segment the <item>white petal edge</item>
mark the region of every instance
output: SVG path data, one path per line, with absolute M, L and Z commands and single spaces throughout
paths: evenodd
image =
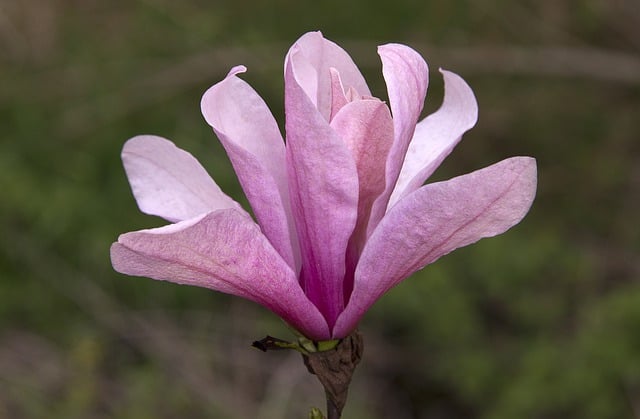
M 473 91 L 461 77 L 454 73 L 440 69 L 444 79 L 445 91 L 443 103 L 438 110 L 418 123 L 406 154 L 402 168 L 389 202 L 388 209 L 392 207 L 398 200 L 417 189 L 423 184 L 455 147 L 461 139 L 463 134 L 476 124 L 478 117 L 478 105 Z

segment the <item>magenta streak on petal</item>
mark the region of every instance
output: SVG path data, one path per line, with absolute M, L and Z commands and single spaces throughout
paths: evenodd
M 338 320 L 333 331 L 334 337 L 346 336 L 375 301 L 391 288 L 416 271 L 455 249 L 504 232 L 519 222 L 528 211 L 535 196 L 536 184 L 536 165 L 534 159 L 527 157 L 514 157 L 477 171 L 443 182 L 429 184 L 404 197 L 390 210 L 369 239 L 363 251 L 355 275 L 354 288 L 350 301 Z
M 274 249 L 255 223 L 247 215 L 231 209 L 212 212 L 202 217 L 157 229 L 127 233 L 120 236 L 118 242 L 113 244 L 111 250 L 112 264 L 117 271 L 129 275 L 143 276 L 183 284 L 203 287 L 253 300 L 271 310 L 306 336 L 315 339 L 328 339 L 329 330 L 324 319 L 303 293 L 292 270 Z
M 358 182 L 356 165 L 346 145 L 330 126 L 298 83 L 296 70 L 297 52 L 290 52 L 285 73 L 285 103 L 287 146 L 287 165 L 291 203 L 301 248 L 302 264 L 301 283 L 310 300 L 319 308 L 331 326 L 344 307 L 342 284 L 345 272 L 345 255 L 347 244 L 356 223 L 358 199 Z

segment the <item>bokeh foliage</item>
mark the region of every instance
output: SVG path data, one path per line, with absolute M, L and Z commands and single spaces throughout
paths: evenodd
M 386 96 L 374 45 L 393 41 L 412 45 L 426 57 L 433 71 L 426 111 L 438 108 L 443 84 L 436 70 L 441 66 L 459 73 L 474 87 L 480 106 L 480 121 L 434 176 L 438 180 L 470 171 L 512 155 L 535 155 L 539 165 L 539 194 L 526 221 L 505 235 L 454 252 L 403 283 L 376 305 L 361 325 L 366 339 L 365 357 L 356 374 L 345 418 L 640 418 L 640 73 L 640 11 L 635 0 L 443 1 L 304 1 L 32 0 L 0 0 L 0 192 L 0 418 L 258 418 L 305 417 L 309 404 L 322 404 L 321 390 L 294 354 L 263 354 L 248 348 L 251 341 L 266 334 L 289 336 L 275 316 L 249 303 L 207 291 L 117 275 L 110 267 L 107 248 L 119 233 L 164 223 L 137 213 L 118 156 L 124 140 L 139 133 L 163 134 L 198 157 L 226 192 L 245 203 L 225 154 L 199 113 L 199 95 L 237 63 L 250 67 L 244 77 L 261 93 L 282 124 L 282 60 L 290 43 L 305 31 L 319 29 L 350 51 L 377 95 Z

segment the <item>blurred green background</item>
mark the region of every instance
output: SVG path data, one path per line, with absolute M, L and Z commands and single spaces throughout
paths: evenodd
M 539 167 L 539 192 L 531 212 L 519 226 L 501 236 L 452 253 L 400 285 L 379 302 L 360 325 L 366 340 L 365 359 L 356 372 L 344 418 L 640 418 L 640 5 L 637 0 L 437 1 L 395 0 L 268 1 L 72 0 L 0 0 L 0 418 L 305 418 L 310 405 L 323 406 L 322 390 L 295 353 L 260 353 L 248 345 L 267 334 L 291 337 L 276 317 L 254 304 L 213 292 L 116 274 L 111 268 L 107 250 L 119 233 L 164 224 L 162 220 L 139 214 L 118 157 L 124 140 L 141 132 L 166 136 L 196 155 L 226 192 L 245 203 L 225 154 L 199 112 L 200 95 L 237 63 L 250 68 L 243 77 L 263 96 L 282 124 L 282 62 L 289 45 L 304 32 L 319 29 L 350 52 L 378 97 L 386 96 L 375 46 L 387 42 L 401 42 L 416 48 L 430 63 L 432 79 L 425 112 L 436 110 L 442 98 L 442 80 L 436 69 L 441 66 L 461 74 L 474 89 L 480 105 L 480 121 L 435 174 L 436 180 L 459 175 L 516 154 L 536 156 Z

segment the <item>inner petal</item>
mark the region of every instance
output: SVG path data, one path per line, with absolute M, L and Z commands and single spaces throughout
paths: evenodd
M 348 245 L 346 259 L 346 272 L 343 290 L 345 301 L 348 301 L 352 289 L 353 279 L 352 275 L 366 238 L 366 233 L 372 206 L 375 200 L 385 190 L 386 161 L 394 139 L 393 121 L 389 109 L 384 102 L 374 99 L 357 100 L 344 105 L 331 122 L 331 126 L 343 140 L 351 153 L 356 164 L 359 185 L 357 223 Z
M 334 68 L 330 68 L 331 82 L 331 105 L 330 122 L 345 104 L 351 101 L 345 94 L 343 85 L 338 70 Z

